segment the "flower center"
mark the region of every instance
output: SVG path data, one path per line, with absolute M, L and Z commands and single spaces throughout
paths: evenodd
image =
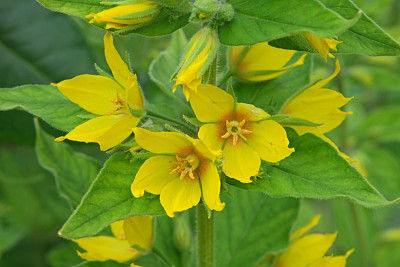
M 117 98 L 115 99 L 110 99 L 110 101 L 116 106 L 111 110 L 110 111 L 107 115 L 110 115 L 114 113 L 120 109 L 125 106 L 126 102 L 121 98 L 118 92 L 117 93 Z
M 226 120 L 226 128 L 227 132 L 223 135 L 220 137 L 226 139 L 230 137 L 231 135 L 233 138 L 233 144 L 234 146 L 237 144 L 238 140 L 239 136 L 240 137 L 245 141 L 247 142 L 247 140 L 244 136 L 244 135 L 253 133 L 252 132 L 252 131 L 241 128 L 243 127 L 245 123 L 245 119 L 244 118 L 241 122 L 235 121 L 230 121 Z
M 200 163 L 199 159 L 196 155 L 192 154 L 184 158 L 182 158 L 176 155 L 176 159 L 178 166 L 169 173 L 171 174 L 180 173 L 180 180 L 184 179 L 187 175 L 188 175 L 190 179 L 194 180 L 195 178 L 194 173 L 193 173 L 198 167 Z

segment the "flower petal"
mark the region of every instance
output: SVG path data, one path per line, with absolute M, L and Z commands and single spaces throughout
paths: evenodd
M 200 178 L 202 190 L 203 198 L 206 204 L 209 209 L 214 210 L 221 211 L 224 207 L 226 203 L 221 203 L 220 198 L 220 188 L 221 184 L 219 176 L 217 169 L 213 163 L 205 161 L 203 161 L 199 167 L 198 172 Z
M 137 128 L 133 129 L 137 143 L 142 147 L 147 150 L 154 153 L 163 154 L 167 154 L 169 153 L 183 155 L 187 154 L 193 147 L 193 145 L 189 138 L 182 134 L 173 132 L 151 132 L 142 128 Z
M 123 228 L 128 241 L 131 246 L 137 245 L 144 249 L 149 250 L 151 247 L 153 239 L 153 218 L 150 216 L 136 216 L 134 217 L 130 217 L 124 220 Z
M 322 56 L 327 60 L 327 56 L 329 55 L 329 49 L 332 49 L 336 51 L 336 46 L 342 42 L 332 39 L 324 38 L 320 38 L 312 34 L 308 33 L 305 34 L 303 34 L 304 36 L 318 52 Z
M 303 236 L 305 234 L 311 229 L 318 224 L 321 217 L 321 215 L 317 215 L 313 217 L 308 224 L 298 229 L 290 235 L 290 240 L 294 240 L 299 238 Z
M 160 196 L 160 201 L 166 212 L 169 217 L 174 217 L 174 213 L 177 212 L 186 210 L 198 204 L 200 200 L 201 195 L 201 191 L 199 181 L 196 179 L 181 179 L 177 178 L 168 183 L 162 190 Z
M 347 258 L 351 255 L 354 250 L 355 249 L 352 249 L 348 251 L 347 252 L 345 255 L 341 256 L 331 256 L 323 257 L 319 259 L 313 263 L 308 266 L 311 267 L 345 267 L 346 265 Z
M 102 76 L 86 74 L 77 76 L 72 79 L 65 80 L 57 84 L 56 85 L 61 92 L 70 100 L 89 112 L 100 115 L 105 115 L 113 109 L 115 105 L 111 100 L 117 99 L 117 92 L 120 96 L 124 96 L 124 91 L 122 87 L 112 79 Z
M 112 72 L 115 79 L 125 88 L 127 88 L 127 82 L 129 77 L 133 75 L 126 64 L 122 59 L 118 53 L 113 43 L 113 39 L 112 35 L 108 32 L 107 31 L 104 37 L 105 54 L 106 60 Z
M 131 191 L 134 197 L 138 198 L 144 195 L 144 191 L 154 194 L 159 195 L 164 187 L 171 181 L 175 179 L 179 179 L 177 175 L 173 175 L 169 174 L 173 169 L 174 156 L 155 156 L 146 160 L 137 173 L 133 182 L 131 186 Z
M 102 116 L 95 118 L 91 119 L 83 124 L 79 125 L 72 130 L 65 136 L 56 138 L 56 141 L 62 141 L 66 139 L 83 142 L 89 143 L 90 142 L 98 142 L 98 138 L 100 137 L 109 130 L 119 121 L 120 121 L 123 115 L 111 115 L 107 116 Z
M 250 177 L 258 174 L 261 162 L 260 157 L 256 151 L 247 144 L 240 138 L 239 141 L 235 146 L 230 141 L 226 142 L 223 152 L 225 157 L 225 161 L 222 167 L 223 171 L 227 176 L 238 180 L 243 183 L 251 183 Z
M 111 224 L 110 227 L 113 234 L 117 239 L 121 240 L 125 240 L 126 238 L 123 227 L 124 223 L 124 220 L 120 220 Z
M 197 139 L 195 139 L 194 141 L 193 139 L 194 150 L 196 154 L 200 159 L 204 160 L 206 159 L 213 162 L 214 161 L 216 156 L 211 152 L 201 140 Z
M 287 250 L 282 253 L 278 260 L 277 267 L 305 267 L 319 259 L 323 257 L 328 250 L 332 245 L 336 237 L 336 233 L 334 234 L 313 234 L 307 235 L 291 243 L 287 249 Z
M 197 93 L 192 94 L 190 103 L 193 109 L 196 116 L 200 121 L 205 122 L 216 122 L 220 121 L 225 123 L 225 117 L 233 112 L 234 99 L 231 95 L 227 93 L 223 90 L 213 85 L 207 84 L 205 87 L 199 88 Z
M 274 121 L 270 120 L 266 120 L 259 123 L 255 123 L 251 124 L 251 129 L 253 133 L 247 137 L 248 143 L 259 155 L 262 159 L 266 161 L 275 163 L 287 157 L 294 152 L 294 149 L 288 147 L 289 143 L 286 132 L 282 126 L 278 123 Z
M 262 109 L 258 108 L 253 105 L 244 103 L 237 103 L 236 108 L 236 112 L 235 116 L 236 120 L 240 122 L 244 119 L 248 122 L 253 121 L 258 121 L 266 118 L 271 116 Z
M 136 127 L 140 121 L 141 118 L 134 117 L 130 115 L 125 115 L 102 135 L 95 140 L 99 143 L 101 151 L 107 150 L 119 144 L 127 138 L 132 132 L 132 128 Z
M 127 103 L 130 108 L 135 110 L 139 110 L 143 109 L 143 97 L 139 85 L 137 81 L 137 76 L 135 75 L 130 75 L 127 81 L 127 86 L 125 90 L 125 98 Z
M 225 134 L 226 130 L 226 126 L 223 124 L 206 124 L 202 126 L 201 126 L 199 130 L 198 135 L 199 139 L 203 141 L 206 146 L 211 150 L 215 152 L 219 151 L 222 147 L 224 142 L 224 139 L 220 137 Z
M 74 240 L 81 248 L 87 251 L 86 253 L 78 253 L 82 258 L 90 260 L 104 261 L 109 260 L 114 260 L 120 263 L 128 261 L 140 256 L 140 253 L 135 250 L 131 248 L 128 242 L 111 237 L 107 236 L 97 236 L 93 237 L 85 238 L 82 239 Z

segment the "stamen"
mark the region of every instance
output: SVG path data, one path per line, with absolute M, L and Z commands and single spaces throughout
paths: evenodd
M 181 172 L 180 176 L 180 180 L 184 180 L 183 179 L 186 175 L 186 174 L 189 172 L 185 170 Z
M 119 107 L 114 107 L 112 110 L 107 113 L 107 115 L 110 115 L 115 112 L 119 110 L 121 108 Z
M 226 121 L 226 127 L 228 128 L 232 128 L 233 127 L 231 123 L 227 120 Z
M 192 171 L 190 170 L 189 172 L 189 176 L 193 181 L 195 178 Z
M 243 119 L 238 125 L 238 127 L 243 127 L 243 126 L 245 123 L 245 119 Z
M 173 174 L 179 172 L 181 170 L 181 166 L 177 166 L 176 168 L 172 170 L 169 174 Z
M 241 129 L 241 133 L 244 134 L 249 134 L 253 133 L 251 130 Z
M 238 135 L 234 134 L 236 135 L 233 135 L 233 145 L 236 146 L 238 141 Z
M 220 137 L 226 139 L 227 138 L 231 135 L 230 132 L 226 132 L 225 134 Z

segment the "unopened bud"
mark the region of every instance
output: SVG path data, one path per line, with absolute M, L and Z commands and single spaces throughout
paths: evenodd
M 182 214 L 181 216 L 176 218 L 174 222 L 174 226 L 173 239 L 175 245 L 177 249 L 181 252 L 187 251 L 190 248 L 192 239 L 191 234 L 190 228 L 187 216 L 184 215 L 186 214 Z

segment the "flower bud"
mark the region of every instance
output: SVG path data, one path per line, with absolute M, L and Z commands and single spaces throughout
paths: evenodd
M 229 63 L 232 73 L 242 79 L 250 81 L 265 81 L 274 78 L 283 74 L 288 70 L 296 66 L 303 64 L 306 54 L 303 55 L 292 64 L 288 65 L 288 63 L 292 58 L 296 51 L 276 48 L 271 46 L 266 43 L 260 43 L 249 47 L 241 46 L 231 47 L 229 54 Z
M 117 29 L 117 30 L 135 26 L 138 27 L 145 23 L 150 21 L 160 13 L 162 8 L 159 4 L 150 1 L 146 1 L 131 3 L 129 3 L 133 1 L 121 1 L 123 2 L 108 3 L 111 4 L 115 4 L 116 6 L 104 10 L 98 13 L 92 13 L 86 16 L 86 18 L 91 18 L 90 23 L 106 23 L 105 29 Z
M 198 87 L 202 81 L 202 77 L 209 67 L 214 59 L 218 48 L 218 40 L 214 31 L 209 28 L 204 28 L 193 36 L 186 48 L 184 56 L 181 63 L 172 78 L 176 83 L 173 88 L 173 92 L 175 92 L 179 84 L 183 84 L 183 92 L 187 100 L 189 100 L 191 90 L 197 92 Z

